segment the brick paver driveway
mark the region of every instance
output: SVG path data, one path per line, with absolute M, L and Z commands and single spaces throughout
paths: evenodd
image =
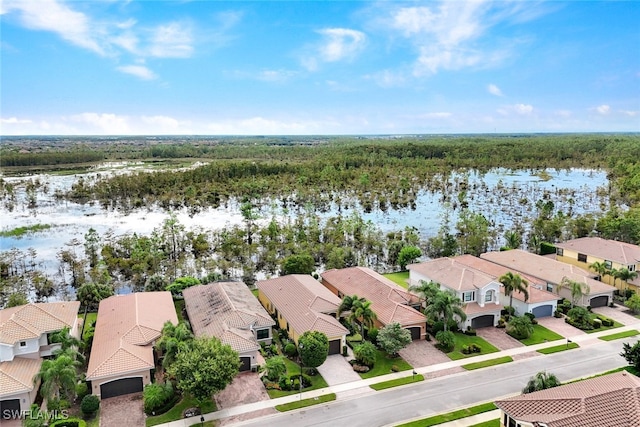
M 400 356 L 407 362 L 415 368 L 429 366 L 442 363 L 450 362 L 451 360 L 446 355 L 446 354 L 439 350 L 434 345 L 435 341 L 416 340 L 411 342 L 408 346 L 399 352 Z
M 524 346 L 521 342 L 515 339 L 507 334 L 505 328 L 487 327 L 476 329 L 477 336 L 481 337 L 494 346 L 500 350 L 506 350 L 510 349 Z
M 134 393 L 102 400 L 100 404 L 100 427 L 145 426 L 145 416 L 143 410 L 143 404 L 142 393 Z
M 564 318 L 557 318 L 550 316 L 536 319 L 540 325 L 552 331 L 557 333 L 566 338 L 569 338 L 573 336 L 586 334 L 585 332 L 577 328 L 576 328 L 565 322 Z
M 257 373 L 248 372 L 244 372 L 237 375 L 232 382 L 222 391 L 214 396 L 214 399 L 218 409 L 223 409 L 241 405 L 270 399 Z M 217 425 L 220 426 L 232 424 L 242 421 L 272 414 L 277 412 L 273 407 L 219 420 Z

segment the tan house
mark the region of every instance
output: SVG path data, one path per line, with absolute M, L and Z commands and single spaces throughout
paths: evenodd
M 499 299 L 501 285 L 496 278 L 459 262 L 454 258 L 444 257 L 420 263 L 408 265 L 409 275 L 409 282 L 411 286 L 418 286 L 422 281 L 438 283 L 442 290 L 447 290 L 455 294 L 463 303 L 463 310 L 467 317 L 464 322 L 459 320 L 458 325 L 461 329 L 495 326 L 500 318 L 502 306 Z
M 371 302 L 371 309 L 376 313 L 377 319 L 375 323 L 377 328 L 392 323 L 398 323 L 404 328 L 410 331 L 413 339 L 423 339 L 426 334 L 426 317 L 419 311 L 421 302 L 418 296 L 414 295 L 387 278 L 368 268 L 360 267 L 329 270 L 321 274 L 322 284 L 341 299 L 345 296 L 351 296 L 356 295 L 364 298 Z
M 556 244 L 556 260 L 577 266 L 583 269 L 588 270 L 597 275 L 598 273 L 590 269 L 590 265 L 596 262 L 604 263 L 610 269 L 618 269 L 625 268 L 631 271 L 640 271 L 640 246 L 618 241 L 604 239 L 597 237 L 584 237 Z M 629 282 L 623 282 L 619 279 L 615 279 L 612 275 L 605 274 L 601 279 L 605 283 L 616 286 L 620 290 L 627 288 L 637 292 L 640 285 L 640 276 Z
M 494 402 L 501 412 L 500 427 L 599 427 L 608 426 L 612 427 L 633 426 L 640 426 L 640 378 L 623 371 L 543 390 Z
M 581 297 L 577 304 L 583 306 L 599 307 L 608 305 L 612 301 L 614 288 L 611 286 L 594 279 L 595 274 L 573 265 L 560 262 L 556 260 L 517 249 L 506 251 L 481 253 L 481 258 L 501 265 L 517 273 L 535 277 L 546 282 L 546 291 L 550 292 L 571 300 L 571 291 L 567 287 L 560 289 L 559 285 L 565 278 L 588 286 L 590 290 Z
M 279 327 L 286 330 L 291 338 L 297 343 L 299 336 L 308 331 L 319 331 L 325 333 L 329 340 L 329 354 L 340 354 L 344 345 L 346 345 L 346 335 L 350 332 L 334 317 L 341 302 L 341 300 L 310 275 L 299 275 L 295 274 L 257 282 L 259 302 L 275 317 Z
M 513 306 L 517 315 L 521 316 L 525 313 L 532 313 L 536 318 L 552 316 L 556 309 L 559 296 L 550 292 L 546 291 L 546 282 L 531 275 L 519 274 L 527 283 L 528 299 L 525 300 L 524 294 L 518 291 L 513 292 Z M 463 255 L 453 258 L 459 263 L 487 274 L 498 281 L 501 276 L 511 271 L 509 268 L 472 255 Z M 500 297 L 500 301 L 503 306 L 507 306 L 511 304 L 511 300 L 510 296 L 505 294 L 505 288 L 501 284 Z
M 240 371 L 255 370 L 258 365 L 258 353 L 261 341 L 270 344 L 272 339 L 272 327 L 276 324 L 243 282 L 219 282 L 211 284 L 190 287 L 183 291 L 186 309 L 194 334 L 198 337 L 217 337 L 223 343 L 228 345 L 239 354 L 241 364 Z
M 153 346 L 160 336 L 164 324 L 168 321 L 176 325 L 178 321 L 171 293 L 164 291 L 162 292 L 145 292 L 112 296 L 100 302 L 91 353 L 86 378 L 90 383 L 90 391 L 103 399 L 142 391 L 144 386 L 151 382 L 152 372 L 155 366 Z
M 22 410 L 28 410 L 36 397 L 39 385 L 33 383 L 33 377 L 40 369 L 44 357 L 49 357 L 61 345 L 49 342 L 50 334 L 68 327 L 72 336 L 79 338 L 79 324 L 78 313 L 80 302 L 71 302 L 35 303 L 0 310 L 0 419 L 17 418 Z

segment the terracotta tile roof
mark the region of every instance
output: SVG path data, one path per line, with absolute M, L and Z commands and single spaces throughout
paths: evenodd
M 256 350 L 260 347 L 254 334 L 251 330 L 252 327 L 261 328 L 275 326 L 274 321 L 243 282 L 222 282 L 191 287 L 183 291 L 186 308 L 192 328 L 196 336 L 214 336 L 240 353 Z
M 69 302 L 35 303 L 0 310 L 0 342 L 11 345 L 15 344 L 16 342 L 28 339 L 39 338 L 42 334 L 61 330 L 65 327 L 73 327 L 77 319 L 78 311 L 81 304 L 77 301 L 71 301 Z
M 35 374 L 39 372 L 42 362 L 41 358 L 33 359 L 20 357 L 16 357 L 10 362 L 4 362 L 0 363 L 0 398 L 15 394 L 33 390 L 34 386 L 32 380 Z
M 100 302 L 91 354 L 87 371 L 87 379 L 91 380 L 123 374 L 130 372 L 153 368 L 154 364 L 152 344 L 160 336 L 163 325 L 167 321 L 177 324 L 178 320 L 170 292 L 144 292 L 132 294 L 112 296 Z
M 314 330 L 325 333 L 330 339 L 339 337 L 348 334 L 348 330 L 334 317 L 338 307 L 341 303 L 340 299 L 310 275 L 288 275 L 272 279 L 256 282 L 257 287 L 269 300 L 295 331 L 299 334 Z
M 470 268 L 466 265 L 458 262 L 456 258 L 443 257 L 420 263 L 408 265 L 407 269 L 421 274 L 440 284 L 445 287 L 458 292 L 468 291 L 480 289 L 489 284 L 496 281 L 494 277 L 474 268 Z
M 640 246 L 618 241 L 605 239 L 598 237 L 584 237 L 556 244 L 557 247 L 570 250 L 626 265 L 637 264 L 640 260 Z
M 546 423 L 548 427 L 603 427 L 636 426 L 640 425 L 640 378 L 625 372 L 611 374 L 532 393 L 501 400 L 494 402 L 497 406 L 511 417 L 517 420 L 531 423 L 539 422 Z
M 453 258 L 459 263 L 483 272 L 493 277 L 498 281 L 500 277 L 511 270 L 508 268 L 490 261 L 471 255 L 463 255 Z M 527 303 L 535 303 L 551 301 L 555 301 L 559 299 L 558 295 L 552 293 L 545 290 L 546 286 L 546 281 L 537 278 L 526 274 L 520 274 L 521 277 L 526 280 L 529 285 L 527 290 L 529 295 Z M 516 291 L 513 295 L 514 299 L 524 301 L 524 294 Z M 501 286 L 502 293 L 504 293 L 504 287 Z
M 396 322 L 403 326 L 426 322 L 424 315 L 406 304 L 419 304 L 419 298 L 404 289 L 389 279 L 367 268 L 361 267 L 353 267 L 343 269 L 327 271 L 321 274 L 323 281 L 335 287 L 344 295 L 356 295 L 371 301 L 371 308 L 376 314 L 379 321 L 384 325 Z
M 578 267 L 573 265 L 560 262 L 553 259 L 544 257 L 521 250 L 516 249 L 508 251 L 490 252 L 481 254 L 481 258 L 485 259 L 504 266 L 511 269 L 515 272 L 523 273 L 546 281 L 553 284 L 559 284 L 565 277 L 571 280 L 587 284 L 590 288 L 589 296 L 601 293 L 612 293 L 615 288 L 592 278 L 594 274 Z

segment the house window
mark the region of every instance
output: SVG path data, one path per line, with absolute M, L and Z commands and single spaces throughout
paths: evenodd
M 556 248 L 556 255 L 559 256 L 563 256 L 563 248 Z
M 587 262 L 587 255 L 585 254 L 578 253 L 578 257 L 577 258 L 579 262 Z
M 553 285 L 548 283 L 547 282 L 546 288 L 547 292 L 553 292 Z
M 607 269 L 611 269 L 612 267 L 612 261 L 605 260 L 604 264 Z
M 338 294 L 337 294 L 339 298 L 343 298 L 344 296 L 344 294 L 342 292 L 338 291 Z
M 27 344 L 26 341 L 21 341 L 20 343 L 20 347 L 26 347 Z
M 636 266 L 634 265 L 629 265 L 628 268 L 628 270 L 632 272 L 636 270 Z
M 475 293 L 473 292 L 466 292 L 463 294 L 463 298 L 464 302 L 470 302 L 474 300 L 475 298 Z
M 267 339 L 269 338 L 269 329 L 260 329 L 256 331 L 256 335 L 258 340 Z
M 493 291 L 488 291 L 485 295 L 485 302 L 489 302 L 493 301 Z

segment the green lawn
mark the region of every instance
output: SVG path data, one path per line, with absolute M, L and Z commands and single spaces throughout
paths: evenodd
M 472 336 L 461 333 L 455 333 L 455 349 L 451 352 L 447 353 L 447 356 L 452 360 L 457 360 L 471 357 L 483 354 L 487 354 L 500 351 L 498 349 L 479 336 Z M 464 345 L 470 346 L 468 345 L 475 344 L 481 348 L 481 353 L 475 353 L 465 354 L 461 352 Z
M 391 380 L 370 385 L 371 388 L 377 391 L 394 387 L 413 383 L 423 381 L 424 379 L 423 375 L 418 374 L 416 375 L 412 375 L 411 377 L 407 377 Z
M 623 338 L 631 337 L 640 334 L 640 332 L 636 330 L 630 330 L 628 331 L 620 332 L 618 333 L 605 336 L 599 337 L 600 340 L 606 341 L 610 341 Z
M 98 410 L 93 418 L 86 420 L 86 426 L 89 427 L 99 427 L 100 417 L 100 411 L 98 408 Z
M 461 366 L 467 370 L 473 370 L 491 366 L 512 362 L 514 360 L 509 356 L 505 356 L 499 358 L 487 360 L 487 361 L 471 363 Z
M 408 284 L 407 280 L 409 279 L 409 272 L 407 271 L 401 271 L 403 272 L 388 273 L 383 275 L 383 276 L 388 278 L 400 286 L 406 289 L 408 289 Z
M 184 299 L 174 299 L 174 304 L 178 320 L 179 321 L 183 321 L 184 319 L 182 314 L 185 306 L 185 302 Z
M 302 390 L 304 392 L 318 389 L 328 387 L 328 385 L 322 376 L 319 373 L 314 376 L 308 376 L 311 380 L 312 385 Z M 285 357 L 285 363 L 287 370 L 287 376 L 295 375 L 299 375 L 300 371 L 300 365 L 293 361 Z M 271 399 L 286 396 L 293 395 L 301 392 L 298 390 L 283 391 L 283 390 L 273 390 L 266 390 Z
M 414 421 L 396 426 L 397 427 L 426 427 L 435 426 L 447 422 L 462 419 L 471 416 L 491 411 L 498 408 L 492 403 L 486 403 L 476 406 L 462 409 L 452 412 L 438 415 Z
M 185 409 L 198 406 L 197 401 L 190 397 L 186 397 L 181 400 L 171 409 L 167 412 L 163 414 L 155 416 L 148 416 L 146 419 L 146 427 L 149 427 L 165 423 L 182 419 L 182 414 Z M 202 414 L 213 412 L 217 410 L 215 403 L 211 400 L 200 406 Z
M 287 404 L 276 405 L 275 409 L 281 412 L 283 412 L 297 409 L 336 400 L 336 393 L 329 393 L 331 394 L 322 395 L 318 397 L 306 399 L 299 401 L 292 402 Z
M 398 371 L 405 371 L 414 368 L 400 357 L 392 358 L 388 356 L 384 351 L 377 350 L 376 360 L 372 369 L 365 373 L 360 373 L 360 377 L 364 379 L 387 374 L 392 373 L 392 366 L 396 365 Z
M 537 352 L 541 353 L 542 354 L 551 354 L 555 353 L 572 349 L 579 348 L 578 344 L 574 342 L 571 342 L 567 344 L 563 344 L 537 350 Z
M 563 339 L 564 337 L 538 324 L 533 325 L 534 330 L 532 335 L 529 338 L 520 340 L 523 344 L 528 346 Z
M 96 321 L 97 317 L 97 313 L 95 312 L 88 312 L 87 315 L 85 329 L 84 327 L 83 339 L 87 337 L 87 332 L 91 324 Z M 82 313 L 81 315 L 77 316 L 82 319 L 85 317 Z
M 500 419 L 494 419 L 496 420 L 492 420 L 476 424 L 475 424 L 469 427 L 500 427 Z
M 624 326 L 624 325 L 612 319 L 610 319 L 614 321 L 614 322 L 613 326 L 602 326 L 599 328 L 590 330 L 586 330 L 583 332 L 590 333 L 594 333 L 607 330 L 612 329 L 618 328 Z M 595 317 L 602 319 L 606 318 L 605 316 L 597 315 Z

